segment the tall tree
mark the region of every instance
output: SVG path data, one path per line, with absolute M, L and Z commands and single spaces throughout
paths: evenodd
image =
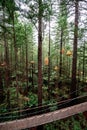
M 48 48 L 49 46 L 48 53 L 48 58 L 49 62 L 48 67 L 48 89 L 49 95 L 48 93 L 49 97 L 48 95 L 48 101 L 50 97 L 50 88 L 51 90 L 50 85 L 50 68 L 51 70 L 50 65 L 50 48 L 51 44 L 50 33 L 50 15 L 49 17 L 49 44 Z
M 74 97 L 76 97 L 76 92 L 77 86 L 76 82 L 77 84 L 76 78 L 77 64 L 77 50 L 78 36 L 78 23 L 79 13 L 78 15 L 79 9 L 79 1 L 77 0 L 75 0 L 75 17 L 74 26 L 75 24 L 74 29 L 74 35 L 73 48 L 73 54 L 72 67 L 72 75 L 71 88 L 71 95 L 72 99 Z
M 4 59 L 5 65 L 5 86 L 7 89 L 7 109 L 11 108 L 10 107 L 10 97 L 9 84 L 9 60 L 8 47 L 7 39 L 6 28 L 5 23 L 6 25 L 5 20 L 6 14 L 5 16 L 6 12 L 6 0 L 4 0 L 2 1 L 3 15 L 3 28 L 4 26 L 3 31 L 4 45 L 5 51 L 4 55 L 5 55 Z
M 59 36 L 60 48 L 59 46 L 60 52 L 60 53 L 59 56 L 60 54 L 59 60 L 60 58 L 59 63 L 59 76 L 61 77 L 62 76 L 62 72 L 63 58 L 63 50 L 66 42 L 67 34 L 67 3 L 66 5 L 67 1 L 65 0 L 61 0 L 59 3 L 59 8 L 58 21 L 58 26 L 57 24 L 58 28 L 57 30 L 58 32 L 56 33 L 61 34 Z
M 42 105 L 42 83 L 43 85 L 42 76 L 42 12 L 43 14 L 42 7 L 42 0 L 39 0 L 39 4 L 38 2 L 39 6 L 38 19 L 38 105 Z

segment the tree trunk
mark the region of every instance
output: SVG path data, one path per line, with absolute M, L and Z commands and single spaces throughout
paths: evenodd
M 26 86 L 27 93 L 28 95 L 28 48 L 27 39 L 26 28 L 26 24 L 25 26 L 25 38 L 26 50 L 26 82 L 27 88 Z
M 43 83 L 42 78 L 42 0 L 39 0 L 39 6 L 38 19 L 38 106 L 41 106 L 42 104 L 42 83 L 43 85 L 42 81 Z M 41 126 L 43 125 L 39 126 L 38 125 L 37 130 L 43 130 L 43 126 Z
M 4 97 L 4 93 L 3 89 L 4 91 L 3 85 L 3 81 L 2 74 L 3 76 L 3 72 L 0 68 L 0 99 L 3 99 L 1 100 L 0 100 L 0 104 L 3 103 Z
M 63 35 L 63 31 L 61 26 L 61 33 L 60 46 L 60 64 L 59 75 L 61 78 L 62 70 L 62 47 Z
M 50 15 L 49 18 L 49 44 L 48 57 L 49 61 L 48 68 L 48 101 L 50 98 L 50 91 L 51 93 L 50 89 L 51 91 L 50 84 Z
M 42 4 L 42 0 L 39 0 L 39 9 L 38 22 L 38 105 L 42 105 L 42 7 L 41 9 Z
M 82 80 L 84 83 L 85 75 L 85 42 L 84 40 L 83 51 L 83 71 L 82 76 Z
M 18 49 L 17 51 L 16 41 L 15 30 L 14 24 L 15 25 L 14 21 L 15 23 L 14 18 L 14 10 L 12 13 L 12 17 L 13 19 L 12 20 L 13 24 L 12 22 L 13 26 L 13 38 L 14 50 L 15 63 L 14 67 L 15 65 L 15 69 L 16 81 L 16 86 L 17 98 L 18 100 L 18 88 L 19 90 L 18 86 L 18 82 L 17 69 L 17 61 L 18 63 L 17 53 Z
M 9 62 L 8 49 L 7 39 L 6 35 L 6 31 L 7 30 L 3 29 L 4 33 L 3 32 L 4 41 L 5 55 L 4 61 L 5 59 L 4 63 L 5 61 L 5 67 L 4 65 L 5 69 L 5 83 L 7 91 L 7 109 L 11 108 L 10 107 L 10 97 L 9 84 L 9 68 L 8 70 L 9 66 Z M 3 4 L 3 20 L 5 19 L 5 7 Z M 3 21 L 3 25 L 5 28 L 5 22 Z M 5 5 L 5 0 L 4 3 Z
M 77 64 L 77 50 L 78 36 L 78 7 L 79 9 L 78 4 L 78 0 L 75 0 L 75 21 L 74 25 L 75 23 L 74 32 L 74 36 L 73 49 L 73 53 L 72 66 L 72 74 L 71 87 L 71 98 L 72 98 L 76 97 L 77 83 L 76 78 Z

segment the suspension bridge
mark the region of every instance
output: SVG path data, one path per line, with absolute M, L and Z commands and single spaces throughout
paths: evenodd
M 29 128 L 35 127 L 41 125 L 55 121 L 66 118 L 67 117 L 80 113 L 87 111 L 87 96 L 82 96 L 84 97 L 77 97 L 73 99 L 66 100 L 62 102 L 59 102 L 58 105 L 58 110 L 51 111 L 44 113 L 47 109 L 48 108 L 44 108 L 41 112 L 41 107 L 40 109 L 36 114 L 36 115 L 31 116 L 27 115 L 27 116 L 21 119 L 12 120 L 12 121 L 1 122 L 0 125 L 0 130 L 19 130 Z

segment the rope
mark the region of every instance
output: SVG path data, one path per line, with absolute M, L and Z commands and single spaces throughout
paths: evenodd
M 41 113 L 42 112 L 46 111 L 50 109 L 51 110 L 53 108 L 55 108 L 53 107 L 57 105 L 57 108 L 62 106 L 63 105 L 65 105 L 71 102 L 72 101 L 77 100 L 75 99 L 79 99 L 79 97 L 75 97 L 77 98 L 70 99 L 66 101 L 61 104 L 61 102 L 59 102 L 60 104 L 55 103 L 51 104 L 49 108 L 44 108 L 43 110 L 39 110 L 35 112 L 31 112 L 27 114 L 27 113 L 19 116 L 18 114 L 18 117 L 17 119 L 23 117 L 28 116 L 26 117 L 30 116 Z M 13 116 L 13 115 L 10 117 L 7 116 L 3 117 L 5 116 L 1 117 L 0 118 L 1 119 L 10 119 L 12 117 L 13 118 L 17 117 L 17 116 Z M 19 112 L 26 112 L 31 109 L 29 109 L 22 111 L 17 111 Z M 80 98 L 82 98 L 86 96 L 87 96 L 87 95 L 83 96 L 80 96 Z M 59 109 L 55 109 L 57 110 Z M 21 114 L 23 113 L 19 113 Z M 65 107 L 64 106 L 64 108 L 65 108 Z M 54 109 L 54 111 L 55 111 L 55 110 Z
M 28 110 L 33 110 L 39 108 L 46 107 L 50 105 L 51 105 L 53 104 L 48 104 L 47 106 L 48 101 L 46 102 L 45 102 L 41 105 L 40 103 L 40 105 L 33 108 L 27 108 L 29 109 Z M 87 86 L 83 87 L 81 87 L 81 88 L 77 90 L 72 92 L 73 93 L 69 93 L 70 95 L 74 93 L 79 92 L 81 89 L 86 88 L 87 88 Z M 19 110 L 17 109 L 20 109 L 20 107 L 16 107 L 18 108 L 14 108 L 14 109 L 15 110 L 18 110 L 16 111 L 14 111 L 14 112 L 17 112 L 23 111 L 27 110 L 27 109 L 24 110 L 25 109 Z M 60 96 L 62 97 L 59 97 L 59 101 L 58 101 L 54 103 L 58 103 L 63 97 L 64 99 L 64 96 Z M 13 113 L 13 112 L 13 111 L 11 112 L 7 112 L 3 114 L 6 114 Z M 12 107 L 12 109 L 8 109 L 10 110 L 14 110 Z M 0 115 L 2 115 L 1 113 Z
M 60 102 L 58 101 L 56 102 L 51 104 L 39 106 L 37 106 L 33 108 L 29 108 L 15 111 L 11 112 L 7 112 L 2 114 L 0 114 L 0 116 L 3 115 L 15 113 L 28 111 L 29 110 L 40 109 L 38 108 L 53 106 L 51 105 L 56 104 Z M 82 89 L 87 87 L 87 86 L 85 87 L 83 87 L 77 90 L 72 92 L 71 94 L 70 92 L 70 95 L 74 93 L 78 92 Z M 60 99 L 58 100 L 60 100 L 65 97 L 63 96 L 58 98 Z M 44 105 L 46 103 L 45 101 Z M 78 97 L 77 96 L 77 98 L 78 98 Z M 72 98 L 72 100 L 73 100 L 73 99 Z M 19 107 L 19 109 L 20 109 L 20 108 Z
M 84 98 L 86 96 L 87 96 L 87 95 L 86 95 L 78 97 L 71 99 L 67 100 L 62 103 L 61 102 L 57 102 L 52 104 L 49 104 L 45 106 L 49 108 L 44 108 L 43 110 L 39 110 L 35 112 L 31 112 L 29 114 L 29 116 L 34 114 L 38 114 L 38 113 L 46 111 L 50 109 L 55 108 L 53 107 L 57 105 L 57 107 L 59 107 L 63 105 L 66 105 L 72 101 L 73 101 L 80 98 Z M 25 110 L 14 111 L 12 114 L 20 112 L 19 114 L 22 112 L 27 112 L 29 110 L 30 111 L 31 109 L 29 109 L 29 108 Z M 1 114 L 0 116 L 4 116 L 4 115 L 9 114 L 11 113 L 4 113 L 6 114 Z M 5 116 L 5 117 L 2 118 L 6 118 L 8 116 Z M 15 117 L 17 116 L 13 116 L 11 117 Z M 24 115 L 25 114 L 22 115 L 23 117 Z M 33 110 L 34 110 L 33 108 L 32 111 Z M 21 117 L 21 115 L 19 116 Z M 58 105 L 58 103 L 59 103 L 59 104 Z M 26 113 L 26 115 L 27 115 L 27 114 Z M 10 117 L 8 117 L 8 118 L 9 118 Z M 0 117 L 0 118 L 1 118 L 1 117 Z

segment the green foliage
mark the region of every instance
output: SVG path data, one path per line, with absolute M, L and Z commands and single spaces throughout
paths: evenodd
M 6 105 L 6 103 L 4 103 L 0 105 L 0 114 L 7 112 Z
M 57 105 L 55 105 L 55 99 L 51 99 L 51 101 L 50 99 L 48 104 L 50 105 L 50 111 L 55 111 L 57 109 Z
M 65 119 L 50 123 L 44 126 L 45 130 L 84 130 L 82 129 L 86 130 L 87 128 L 87 124 L 85 119 L 82 113 L 80 114 L 76 115 Z M 76 118 L 77 115 L 77 119 Z
M 28 96 L 30 100 L 29 101 L 28 103 L 29 107 L 37 106 L 38 104 L 38 102 L 37 95 L 31 92 L 30 92 Z
M 45 130 L 55 130 L 55 125 L 54 127 L 53 123 L 49 124 L 48 123 L 45 127 Z
M 73 130 L 82 130 L 81 126 L 79 121 L 76 120 L 72 117 L 73 126 Z

